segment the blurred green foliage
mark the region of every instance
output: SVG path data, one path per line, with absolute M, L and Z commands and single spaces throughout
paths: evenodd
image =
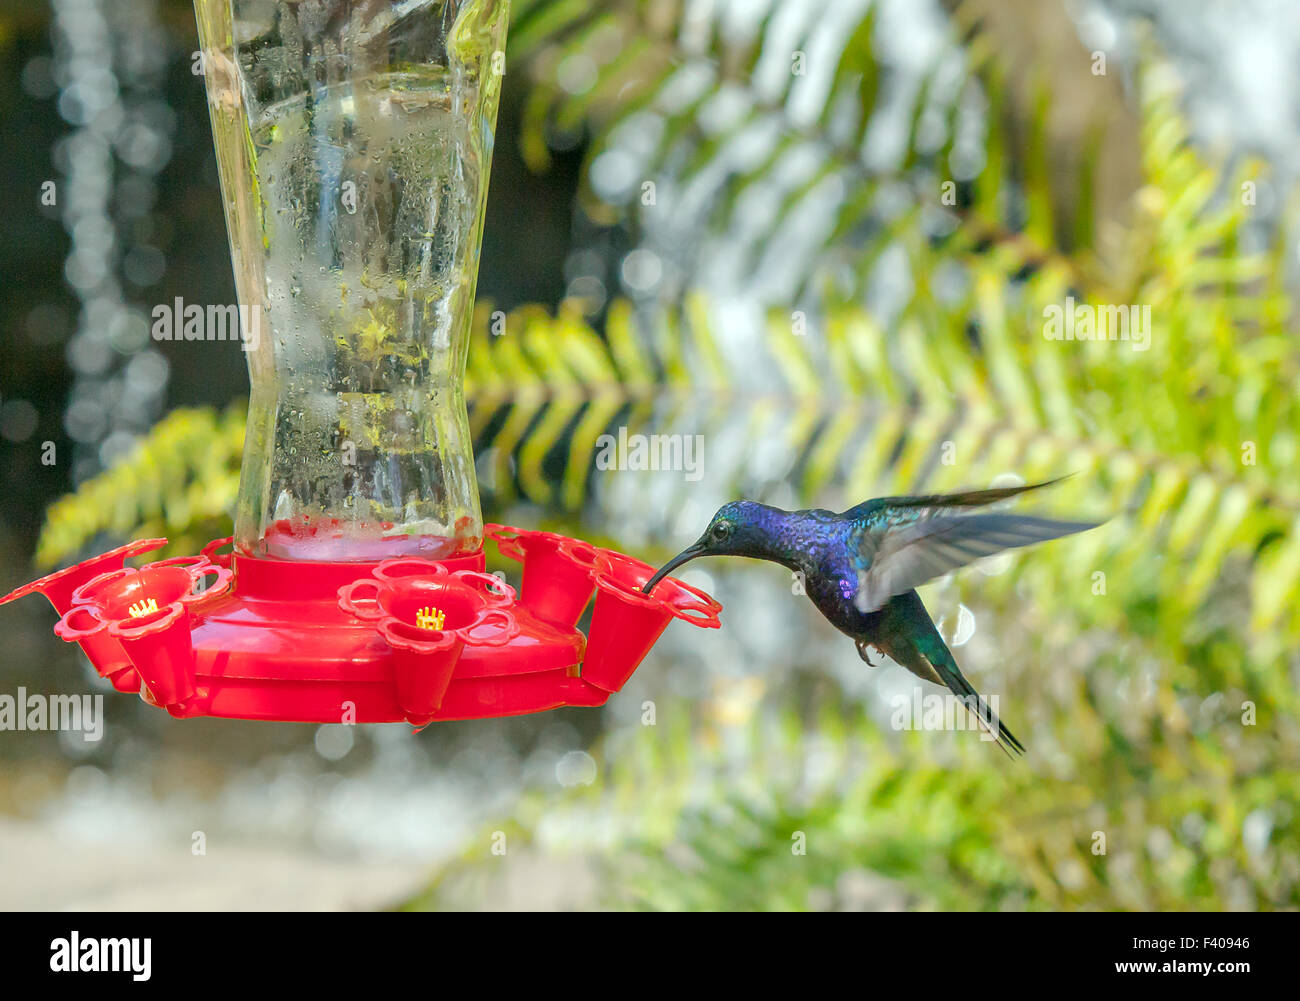
M 746 190 L 776 184 L 771 222 L 731 245 L 754 262 L 773 252 L 817 185 L 838 177 L 844 197 L 815 254 L 790 261 L 798 279 L 738 355 L 725 345 L 706 294 L 648 305 L 616 300 L 595 330 L 575 302 L 513 311 L 496 337 L 480 305 L 466 383 L 477 444 L 494 468 L 489 508 L 525 500 L 569 525 L 591 510 L 595 437 L 618 424 L 654 429 L 689 411 L 704 435 L 741 421 L 750 440 L 780 440 L 790 458 L 787 478 L 804 504 L 981 485 L 1010 469 L 1030 480 L 1075 471 L 1050 501 L 1061 511 L 1113 515 L 1104 529 L 1035 551 L 998 576 L 960 575 L 946 587 L 987 616 L 1005 659 L 997 669 L 1031 756 L 1011 767 L 970 734 L 887 733 L 829 684 L 795 706 L 788 689 L 661 706 L 658 726 L 614 730 L 599 749 L 600 784 L 565 794 L 529 793 L 508 826 L 513 846 L 590 860 L 604 905 L 657 908 L 794 908 L 877 905 L 978 908 L 1280 908 L 1300 905 L 1300 733 L 1297 723 L 1300 634 L 1300 353 L 1284 278 L 1285 227 L 1261 244 L 1248 230 L 1258 165 L 1214 166 L 1190 144 L 1167 76 L 1154 56 L 1139 77 L 1142 180 L 1126 227 L 1104 233 L 1091 214 L 1088 180 L 1052 175 L 1041 129 L 1012 136 L 997 114 L 1001 74 L 977 35 L 968 42 L 967 75 L 937 106 L 928 83 L 914 96 L 908 145 L 892 168 L 866 167 L 862 148 L 883 87 L 870 7 L 844 40 L 821 117 L 790 120 L 791 91 L 751 93 L 747 112 L 724 128 L 704 112 L 722 91 L 746 91 L 769 34 L 738 42 L 722 28 L 688 34 L 675 23 L 676 4 L 516 2 L 512 54 L 536 80 L 525 146 L 542 170 L 547 129 L 588 127 L 595 157 L 636 114 L 660 124 L 647 175 L 683 183 L 722 163 L 704 230 L 726 236 Z M 167 532 L 192 553 L 201 531 L 217 535 L 237 482 L 241 415 L 176 411 L 128 459 L 52 508 L 39 557 L 66 558 L 96 536 Z M 1044 310 L 1067 299 L 1093 306 L 1150 305 L 1151 346 L 1045 339 Z M 982 171 L 961 185 L 958 205 L 941 202 L 960 105 L 973 92 L 987 100 Z M 492 877 L 481 839 L 410 906 L 474 906 Z M 901 308 L 884 318 L 865 292 L 884 253 L 903 253 L 910 282 Z M 725 162 L 740 129 L 772 121 L 774 147 L 746 167 Z M 577 97 L 556 86 L 556 66 L 581 54 L 593 60 L 596 82 Z M 1069 232 L 1052 214 L 1048 190 L 1065 183 L 1078 193 Z M 695 62 L 713 69 L 700 93 L 683 102 L 674 77 Z M 812 168 L 791 180 L 779 166 L 797 148 L 813 152 Z M 590 210 L 638 224 L 636 199 Z M 734 378 L 739 368 L 768 375 L 771 391 L 756 392 Z M 949 209 L 950 225 L 926 228 L 923 219 Z M 808 334 L 793 331 L 795 309 L 808 314 Z M 937 108 L 943 139 L 927 139 Z

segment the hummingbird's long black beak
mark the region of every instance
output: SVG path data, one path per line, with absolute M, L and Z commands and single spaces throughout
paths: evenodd
M 666 576 L 673 570 L 683 564 L 697 557 L 705 554 L 705 547 L 699 542 L 681 552 L 660 568 L 647 582 L 642 588 L 642 592 L 648 594 Z

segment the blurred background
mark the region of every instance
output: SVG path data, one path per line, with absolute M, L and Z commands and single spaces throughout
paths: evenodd
M 105 735 L 0 732 L 0 907 L 1277 909 L 1300 905 L 1300 601 L 1300 345 L 1293 320 L 1300 10 L 1283 0 L 514 0 L 467 386 L 486 519 L 568 532 L 659 562 L 696 537 L 718 504 L 739 497 L 840 510 L 868 497 L 1077 474 L 1024 508 L 1112 520 L 1090 534 L 994 560 L 926 587 L 922 596 L 974 686 L 990 697 L 1031 753 L 1013 765 L 971 731 L 897 729 L 897 699 L 912 699 L 913 678 L 891 662 L 869 669 L 775 565 L 697 561 L 681 576 L 724 601 L 722 631 L 671 628 L 627 687 L 603 709 L 411 728 L 181 721 L 102 687 L 39 598 L 0 607 L 0 692 L 104 692 Z M 129 537 L 163 534 L 182 555 L 231 530 L 248 377 L 233 342 L 163 343 L 149 337 L 154 304 L 235 302 L 192 11 L 182 0 L 53 0 L 0 3 L 0 164 L 7 201 L 0 255 L 0 592 Z M 595 440 L 616 431 L 704 436 L 703 476 L 596 468 Z M 1066 303 L 1150 306 L 1150 345 L 1045 338 L 1044 308 Z M 506 336 L 488 333 L 493 310 L 507 313 Z

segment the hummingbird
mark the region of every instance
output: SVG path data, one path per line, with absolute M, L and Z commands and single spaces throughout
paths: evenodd
M 725 504 L 716 512 L 700 539 L 659 568 L 641 589 L 648 594 L 669 571 L 702 556 L 733 555 L 775 562 L 802 575 L 805 592 L 832 625 L 854 640 L 858 655 L 871 667 L 870 647 L 922 678 L 949 688 L 1011 758 L 1026 750 L 964 677 L 916 591 L 916 587 L 986 556 L 1096 528 L 1101 522 L 1064 521 L 1003 512 L 969 511 L 1059 482 L 1060 478 L 1039 483 L 938 495 L 896 496 L 871 499 L 840 513 L 819 509 L 787 511 L 745 499 Z

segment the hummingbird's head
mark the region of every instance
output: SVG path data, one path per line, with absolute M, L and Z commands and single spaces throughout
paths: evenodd
M 701 556 L 722 555 L 756 556 L 764 553 L 771 534 L 765 516 L 776 510 L 754 502 L 741 500 L 723 505 L 715 514 L 699 540 L 673 558 L 656 572 L 642 589 L 643 593 L 649 593 L 660 580 L 680 565 Z

